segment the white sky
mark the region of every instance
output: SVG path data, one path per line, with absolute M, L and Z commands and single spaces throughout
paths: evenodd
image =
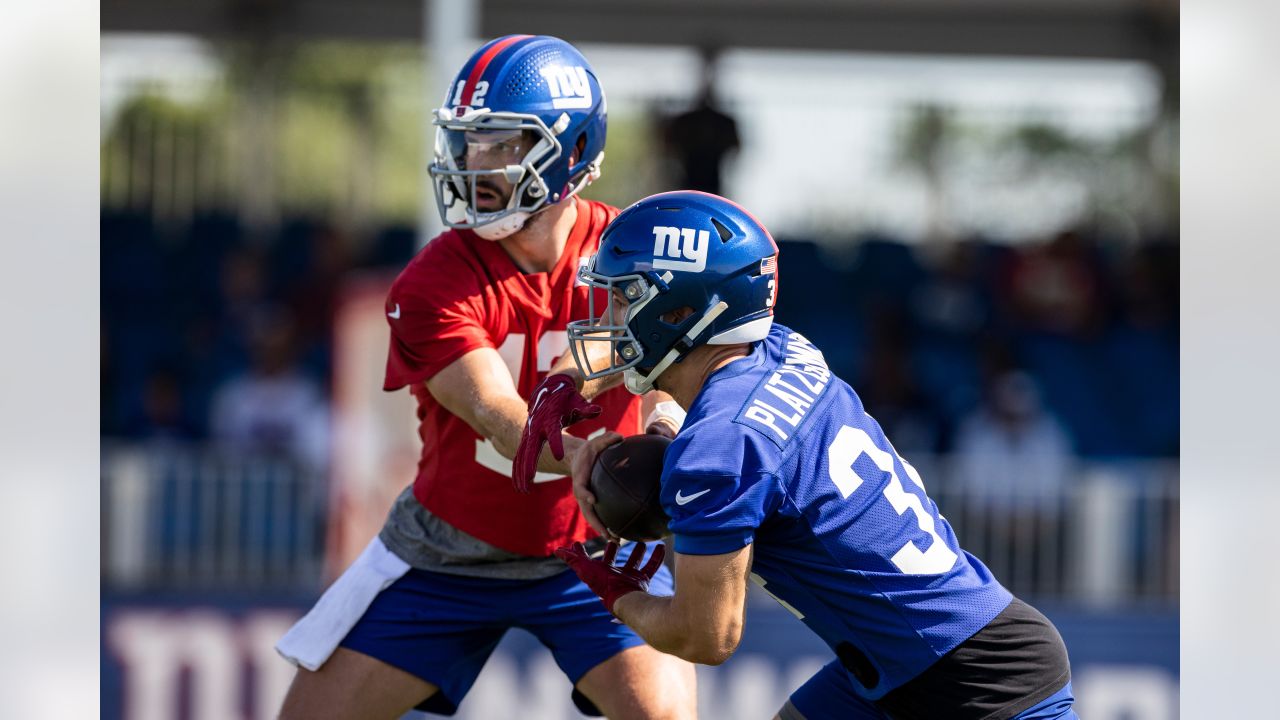
M 907 109 L 925 102 L 947 107 L 963 120 L 997 128 L 1011 127 L 1021 121 L 1044 120 L 1083 137 L 1108 137 L 1148 123 L 1158 108 L 1159 82 L 1155 71 L 1137 62 L 905 56 L 823 52 L 735 51 L 723 54 L 718 90 L 723 104 L 738 120 L 744 150 L 728 168 L 726 191 L 780 235 L 876 227 L 912 240 L 925 233 L 928 199 L 921 179 L 895 165 L 895 130 Z M 1083 204 L 1086 188 L 1051 177 L 1021 178 L 1016 182 L 990 168 L 959 168 L 945 197 L 947 223 L 959 232 L 978 228 L 1009 240 L 1032 239 L 1073 220 Z M 648 112 L 656 102 L 673 108 L 697 94 L 701 76 L 698 54 L 687 48 L 584 45 L 581 49 L 592 62 L 608 95 L 612 115 Z M 142 79 L 164 85 L 179 97 L 219 78 L 216 59 L 199 40 L 173 36 L 107 36 L 102 37 L 102 112 L 107 118 L 133 84 Z
M 879 227 L 913 239 L 924 232 L 926 199 L 920 180 L 894 168 L 894 131 L 904 109 L 926 102 L 952 108 L 964 119 L 1002 127 L 1026 120 L 1046 120 L 1084 137 L 1106 137 L 1149 123 L 1159 104 L 1159 80 L 1154 71 L 1137 62 L 902 56 L 820 52 L 729 51 L 721 59 L 718 95 L 738 121 L 744 149 L 730 170 L 726 192 L 749 208 L 777 234 L 802 233 L 825 227 Z M 959 182 L 951 194 L 949 219 L 962 228 L 980 228 L 1010 240 L 1031 239 L 1073 220 L 1083 201 L 1083 188 L 1042 178 L 1016 184 L 981 184 Z M 695 51 L 676 48 L 642 49 L 587 45 L 583 50 L 596 69 L 610 99 L 611 113 L 638 109 L 656 100 L 692 98 L 700 86 L 699 60 Z

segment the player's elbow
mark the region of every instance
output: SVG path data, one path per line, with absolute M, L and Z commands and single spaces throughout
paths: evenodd
M 738 647 L 741 636 L 741 624 L 737 624 L 710 632 L 705 632 L 693 637 L 686 649 L 685 659 L 695 663 L 714 666 L 722 664 L 732 656 Z
M 721 665 L 731 657 L 736 649 L 736 647 L 722 646 L 713 650 L 697 661 L 698 663 L 713 666 Z
M 734 653 L 737 647 L 737 642 L 730 643 L 710 644 L 704 647 L 697 648 L 688 660 L 695 663 L 712 666 L 718 666 L 727 661 Z

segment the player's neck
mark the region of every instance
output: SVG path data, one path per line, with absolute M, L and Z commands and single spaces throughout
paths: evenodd
M 558 203 L 534 215 L 520 231 L 498 241 L 520 270 L 526 273 L 550 272 L 557 264 L 566 247 L 568 238 L 577 219 L 577 203 L 575 198 L 564 202 Z
M 751 354 L 751 347 L 748 343 L 734 345 L 703 345 L 691 352 L 682 362 L 672 365 L 658 378 L 657 387 L 669 394 L 684 409 L 688 411 L 709 377 L 720 369 Z

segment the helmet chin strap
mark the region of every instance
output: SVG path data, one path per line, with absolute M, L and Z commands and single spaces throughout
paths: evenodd
M 707 309 L 700 320 L 692 326 L 685 336 L 670 349 L 648 374 L 642 374 L 631 367 L 624 371 L 624 383 L 629 391 L 640 396 L 652 389 L 659 376 L 672 364 L 684 354 L 692 350 L 692 345 L 696 338 L 724 312 L 728 309 L 728 304 L 722 300 Z M 680 349 L 682 345 L 686 347 L 684 351 Z
M 632 368 L 629 368 L 623 371 L 624 379 L 624 384 L 627 390 L 633 394 L 638 395 L 643 395 L 653 388 L 653 383 L 657 378 L 651 379 Z
M 477 235 L 486 240 L 498 240 L 506 238 L 522 229 L 530 217 L 531 213 L 523 212 L 515 212 L 488 223 L 471 228 Z

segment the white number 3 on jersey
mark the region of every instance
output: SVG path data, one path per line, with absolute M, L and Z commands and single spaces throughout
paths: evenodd
M 883 492 L 899 516 L 909 510 L 914 514 L 920 530 L 927 534 L 931 541 L 927 550 L 921 551 L 913 541 L 908 541 L 892 556 L 891 561 L 898 569 L 907 574 L 941 574 L 951 569 L 958 558 L 957 554 L 947 546 L 936 530 L 936 519 L 923 505 L 919 497 L 904 488 L 895 469 L 894 456 L 878 447 L 865 431 L 851 426 L 843 426 L 828 451 L 829 476 L 846 499 L 864 483 L 852 464 L 865 452 L 876 466 L 890 476 Z M 923 490 L 923 483 L 912 467 L 903 460 L 903 466 L 913 482 Z

